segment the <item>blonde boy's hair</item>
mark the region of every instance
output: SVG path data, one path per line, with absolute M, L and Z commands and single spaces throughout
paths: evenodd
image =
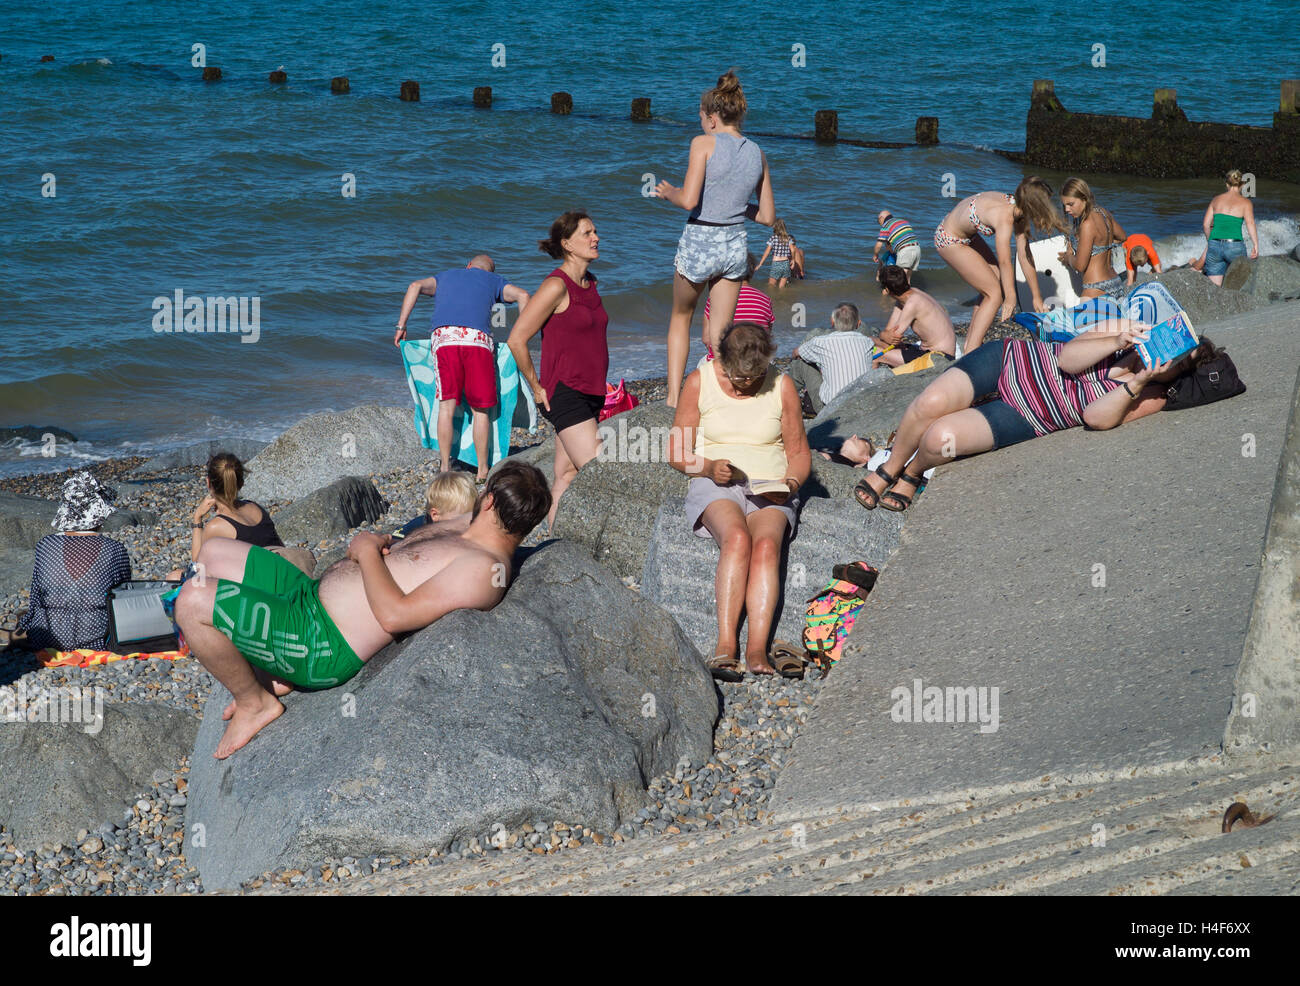
M 426 495 L 426 511 L 437 510 L 440 516 L 452 516 L 468 512 L 473 508 L 476 498 L 476 488 L 473 480 L 467 472 L 446 472 L 438 475 L 428 487 Z

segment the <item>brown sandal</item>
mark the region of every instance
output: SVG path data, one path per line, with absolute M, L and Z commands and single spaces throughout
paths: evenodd
M 715 654 L 710 660 L 706 662 L 706 666 L 715 680 L 733 683 L 743 680 L 744 672 L 739 659 L 737 655 L 724 653 Z
M 797 679 L 803 679 L 805 674 L 804 669 L 806 652 L 803 647 L 797 647 L 789 642 L 778 639 L 774 641 L 768 658 L 770 663 L 779 675 L 784 678 Z

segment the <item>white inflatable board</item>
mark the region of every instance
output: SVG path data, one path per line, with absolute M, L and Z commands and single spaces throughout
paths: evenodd
M 1057 256 L 1066 249 L 1066 239 L 1064 234 L 1029 243 L 1029 250 L 1037 270 L 1040 294 L 1050 307 L 1073 307 L 1079 303 L 1082 283 L 1080 274 L 1061 262 Z M 1033 297 L 1018 258 L 1016 262 L 1016 284 L 1017 300 L 1022 311 L 1034 312 Z

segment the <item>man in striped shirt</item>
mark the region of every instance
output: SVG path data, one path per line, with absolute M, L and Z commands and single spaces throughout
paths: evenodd
M 895 217 L 887 210 L 882 210 L 878 216 L 880 232 L 877 238 L 872 259 L 878 264 L 882 263 L 881 252 L 885 251 L 884 265 L 898 265 L 907 272 L 910 282 L 910 272 L 918 268 L 921 254 L 919 242 L 911 225 L 904 220 Z
M 861 324 L 857 307 L 846 302 L 837 306 L 831 317 L 832 332 L 803 342 L 794 352 L 788 375 L 809 394 L 814 412 L 818 412 L 850 384 L 872 369 L 873 340 L 857 329 Z

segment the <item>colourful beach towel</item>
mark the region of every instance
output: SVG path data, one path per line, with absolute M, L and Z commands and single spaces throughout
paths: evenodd
M 1034 334 L 1040 342 L 1067 342 L 1097 323 L 1125 317 L 1123 307 L 1114 299 L 1104 296 L 1086 299 L 1072 308 L 1058 308 L 1046 313 L 1020 312 L 1013 319 Z
M 47 668 L 68 667 L 86 668 L 124 660 L 139 660 L 156 659 L 175 660 L 189 656 L 189 651 L 174 650 L 170 651 L 121 654 L 110 651 L 83 649 L 59 651 L 50 647 L 36 652 L 36 656 L 42 665 Z
M 438 379 L 436 360 L 430 339 L 404 341 L 400 347 L 408 384 L 415 407 L 414 420 L 417 433 L 423 446 L 430 449 L 437 449 Z M 489 465 L 494 465 L 509 454 L 511 426 L 520 389 L 520 379 L 513 355 L 505 344 L 497 344 L 495 348 L 498 374 L 498 403 L 489 414 L 490 426 Z M 472 434 L 472 415 L 463 399 L 457 407 L 452 433 L 457 436 L 452 455 L 473 467 L 478 465 Z

